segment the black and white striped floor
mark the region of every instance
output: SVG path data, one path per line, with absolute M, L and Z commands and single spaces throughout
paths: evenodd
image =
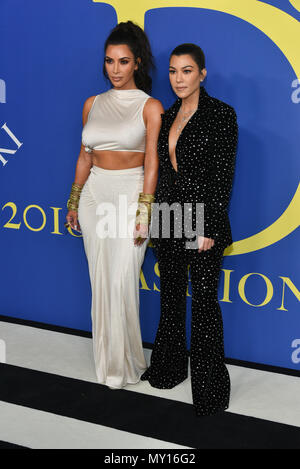
M 255 448 L 300 449 L 300 372 L 281 373 L 228 364 L 232 386 L 230 407 L 226 412 L 207 417 L 197 417 L 192 406 L 190 378 L 172 390 L 161 390 L 153 388 L 146 382 L 130 385 L 121 390 L 112 390 L 97 383 L 95 374 L 90 334 L 22 321 L 0 315 L 0 348 L 5 346 L 5 363 L 0 363 L 0 448 L 67 449 L 191 449 L 231 448 L 238 449 Z M 145 354 L 148 361 L 152 350 L 145 348 Z

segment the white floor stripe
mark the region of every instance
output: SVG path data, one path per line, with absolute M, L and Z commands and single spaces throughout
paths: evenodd
M 48 412 L 40 411 L 0 401 L 0 440 L 1 440 L 35 449 L 135 449 L 181 449 L 189 447 L 182 446 L 152 438 L 114 429 L 107 427 L 53 414 Z
M 5 340 L 6 350 L 6 362 L 10 364 L 79 379 L 91 382 L 96 382 L 92 352 L 92 339 L 9 323 L 0 322 L 0 340 Z M 292 425 L 300 426 L 300 395 L 299 391 L 300 379 L 296 377 L 230 365 L 228 365 L 232 387 L 230 406 L 228 411 Z M 151 387 L 148 382 L 141 382 L 135 385 L 128 385 L 125 389 L 133 391 L 189 403 L 192 403 L 190 381 L 189 377 L 185 382 L 170 390 L 160 390 Z M 144 353 L 149 364 L 151 351 L 146 349 Z

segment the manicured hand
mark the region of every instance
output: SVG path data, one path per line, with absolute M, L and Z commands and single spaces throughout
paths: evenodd
M 205 251 L 209 249 L 214 245 L 214 241 L 213 239 L 200 236 L 198 236 L 198 251 L 199 253 L 203 251 Z

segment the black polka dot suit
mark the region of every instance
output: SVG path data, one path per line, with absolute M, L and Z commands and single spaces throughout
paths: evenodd
M 222 315 L 217 296 L 218 285 L 224 249 L 233 242 L 229 218 L 227 211 L 234 173 L 238 132 L 236 113 L 233 107 L 209 95 L 201 85 L 197 111 L 193 115 L 183 129 L 178 139 L 176 148 L 177 172 L 170 161 L 168 140 L 170 128 L 181 106 L 180 97 L 162 116 L 162 125 L 159 137 L 158 148 L 160 163 L 160 177 L 155 196 L 157 203 L 191 203 L 193 228 L 195 225 L 196 202 L 204 203 L 204 236 L 214 239 L 214 246 L 210 249 L 199 253 L 197 249 L 186 249 L 187 236 L 175 237 L 172 228 L 169 239 L 162 237 L 161 225 L 158 237 L 153 237 L 152 241 L 159 265 L 161 290 L 161 317 L 152 353 L 150 366 L 142 376 L 141 380 L 148 380 L 151 385 L 158 388 L 172 388 L 187 378 L 188 372 L 188 356 L 186 340 L 186 296 L 188 281 L 188 265 L 191 273 L 192 301 L 191 347 L 190 352 L 191 378 L 193 402 L 197 415 L 209 415 L 228 408 L 230 395 L 230 380 L 228 371 L 224 362 L 224 348 Z M 175 216 L 171 211 L 171 227 Z

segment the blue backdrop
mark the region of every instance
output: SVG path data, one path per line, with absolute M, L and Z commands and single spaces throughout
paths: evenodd
M 87 97 L 107 90 L 111 86 L 102 76 L 103 44 L 110 30 L 121 17 L 114 6 L 90 0 L 2 0 L 0 6 L 0 194 L 1 209 L 0 222 L 1 270 L 0 314 L 89 331 L 91 327 L 90 311 L 91 297 L 88 269 L 81 236 L 66 232 L 64 228 L 67 201 L 81 144 L 82 106 Z M 143 15 L 144 27 L 150 39 L 157 65 L 152 95 L 161 100 L 166 109 L 175 99 L 168 81 L 168 59 L 170 51 L 181 42 L 199 43 L 206 55 L 207 77 L 204 84 L 208 93 L 234 106 L 238 115 L 239 137 L 236 171 L 230 208 L 234 245 L 226 251 L 220 280 L 219 297 L 224 319 L 225 351 L 227 357 L 296 369 L 300 369 L 299 260 L 299 123 L 300 85 L 290 59 L 264 31 L 238 15 L 214 9 L 199 7 L 170 7 L 162 0 L 160 8 L 148 9 Z M 142 334 L 144 342 L 153 342 L 159 318 L 159 272 L 153 252 L 149 246 L 142 270 L 140 289 Z M 258 2 L 245 0 L 243 12 L 249 4 L 258 3 L 267 10 L 263 14 L 268 32 L 274 21 L 281 23 L 284 35 L 287 21 L 291 21 L 290 42 L 300 15 L 293 2 L 279 1 Z M 190 286 L 187 296 L 187 325 L 188 343 L 190 332 Z M 128 1 L 128 19 L 136 20 L 130 13 L 135 1 Z M 293 59 L 299 63 L 299 55 Z

